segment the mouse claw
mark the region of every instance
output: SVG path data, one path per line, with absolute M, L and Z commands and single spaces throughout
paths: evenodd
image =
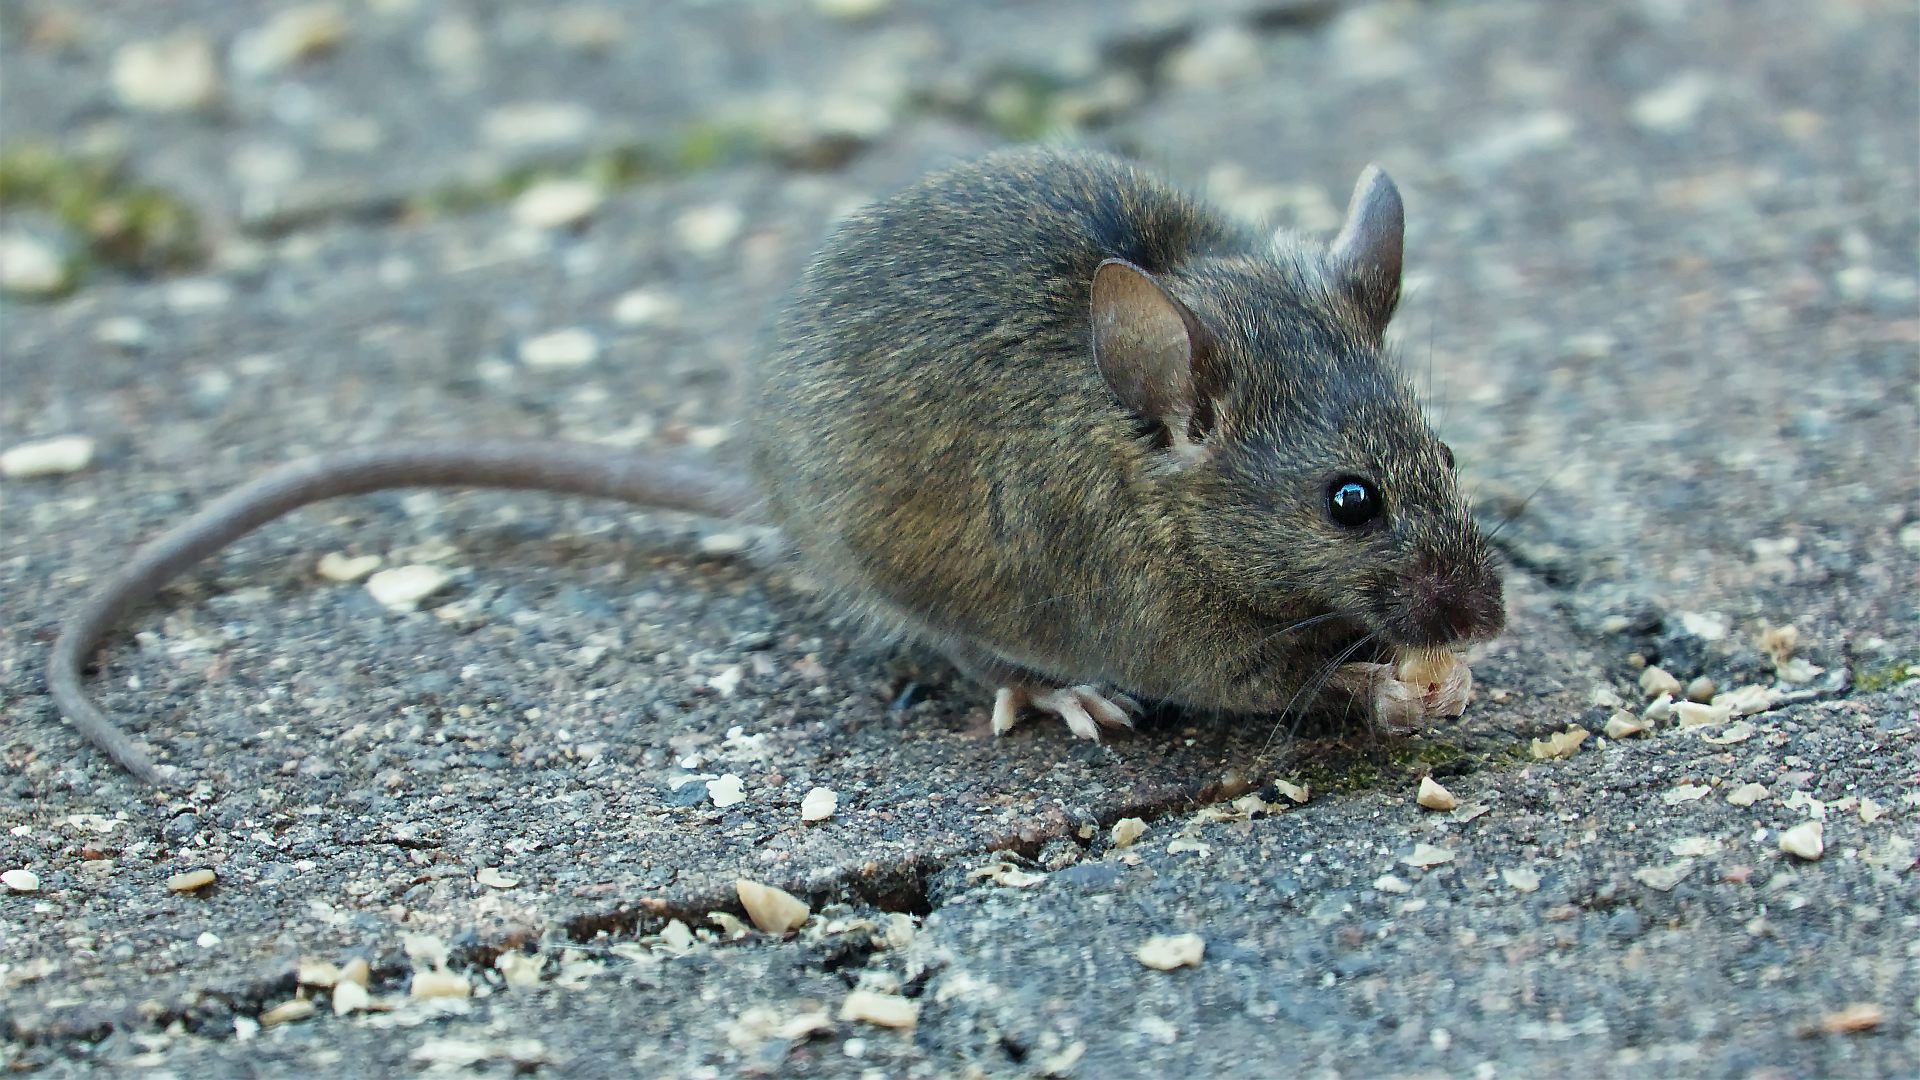
M 1021 710 L 1030 706 L 1034 710 L 1059 716 L 1076 737 L 1099 741 L 1101 726 L 1132 729 L 1133 723 L 1129 712 L 1142 712 L 1141 705 L 1125 695 L 1116 693 L 1109 694 L 1090 684 L 1082 684 L 1036 694 L 1024 687 L 1001 687 L 996 692 L 992 718 L 992 730 L 995 735 L 1005 734 L 1019 722 Z

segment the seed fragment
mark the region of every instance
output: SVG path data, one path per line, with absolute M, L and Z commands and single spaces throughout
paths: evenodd
M 837 793 L 828 788 L 816 786 L 803 797 L 800 808 L 800 815 L 803 822 L 813 823 L 826 820 L 832 816 L 837 808 Z
M 1638 682 L 1645 698 L 1650 700 L 1665 695 L 1678 698 L 1683 692 L 1683 687 L 1678 678 L 1656 665 L 1650 665 L 1640 673 Z
M 917 1022 L 918 1005 L 902 996 L 857 988 L 849 993 L 840 1010 L 840 1019 L 858 1021 L 895 1029 L 913 1028 Z
M 196 891 L 214 883 L 216 876 L 212 869 L 203 868 L 173 875 L 167 879 L 166 886 L 169 890 L 178 893 L 188 893 Z
M 258 1020 L 262 1027 L 271 1027 L 279 1024 L 299 1021 L 308 1019 L 315 1015 L 317 1008 L 313 1000 L 305 998 L 295 998 L 265 1011 L 258 1016 Z
M 1819 860 L 1824 852 L 1823 822 L 1818 821 L 1808 821 L 1784 831 L 1779 835 L 1779 846 L 1781 850 L 1800 859 L 1811 861 Z
M 1156 935 L 1148 938 L 1135 951 L 1134 956 L 1143 965 L 1156 970 L 1171 970 L 1184 966 L 1198 966 L 1204 957 L 1205 941 L 1199 934 L 1187 933 L 1175 935 Z
M 806 922 L 811 913 L 806 903 L 781 889 L 740 878 L 736 883 L 736 893 L 752 922 L 764 933 L 783 934 L 797 929 Z
M 1417 794 L 1418 805 L 1431 810 L 1442 811 L 1451 811 L 1459 805 L 1458 800 L 1443 786 L 1433 780 L 1430 775 L 1421 779 Z

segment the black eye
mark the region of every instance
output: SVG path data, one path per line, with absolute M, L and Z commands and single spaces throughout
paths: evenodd
M 1362 479 L 1347 478 L 1334 481 L 1329 490 L 1329 515 L 1335 523 L 1347 528 L 1359 528 L 1378 518 L 1383 509 L 1383 502 L 1378 492 L 1372 484 Z
M 1455 458 L 1454 453 L 1449 445 L 1441 442 L 1440 447 L 1442 457 L 1447 468 L 1452 470 L 1455 466 Z

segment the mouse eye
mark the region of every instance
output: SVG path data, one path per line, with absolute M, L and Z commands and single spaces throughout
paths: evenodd
M 1355 478 L 1344 478 L 1335 481 L 1329 486 L 1328 501 L 1329 515 L 1335 523 L 1347 528 L 1359 528 L 1377 519 L 1383 511 L 1383 502 L 1376 488 L 1366 480 Z
M 1442 442 L 1440 446 L 1441 455 L 1446 467 L 1452 470 L 1455 466 L 1455 457 L 1454 453 L 1449 445 Z

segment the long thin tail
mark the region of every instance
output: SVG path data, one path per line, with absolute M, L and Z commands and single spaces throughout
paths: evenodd
M 59 712 L 94 746 L 143 782 L 160 785 L 170 778 L 83 692 L 81 672 L 86 658 L 120 619 L 150 598 L 174 576 L 261 525 L 302 506 L 336 497 L 404 487 L 461 487 L 532 490 L 597 497 L 730 519 L 749 513 L 759 500 L 750 479 L 707 464 L 620 451 L 588 443 L 486 441 L 443 443 L 394 443 L 330 452 L 282 466 L 212 502 L 181 525 L 148 542 L 119 573 L 63 623 L 48 662 L 48 685 Z

